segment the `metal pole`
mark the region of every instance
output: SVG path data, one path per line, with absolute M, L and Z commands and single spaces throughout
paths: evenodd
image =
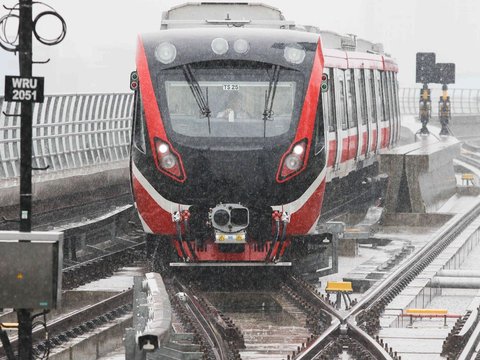
M 32 106 L 32 102 L 22 102 L 21 107 L 21 127 L 20 131 L 21 135 L 20 184 L 20 232 L 31 232 L 32 186 L 31 182 L 32 172 Z M 32 0 L 20 0 L 19 19 L 19 68 L 21 77 L 32 77 Z M 19 360 L 32 360 L 32 326 L 31 311 L 28 309 L 17 309 L 17 315 L 19 326 L 18 334 L 19 338 L 18 353 Z

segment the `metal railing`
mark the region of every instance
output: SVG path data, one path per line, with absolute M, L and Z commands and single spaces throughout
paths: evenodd
M 480 115 L 480 89 L 449 89 L 450 102 L 452 107 L 451 112 L 452 116 L 467 115 Z M 399 90 L 400 110 L 403 115 L 418 115 L 419 111 L 419 104 L 421 85 L 416 88 L 400 88 Z M 431 90 L 432 110 L 432 116 L 438 116 L 438 101 L 442 93 L 441 88 L 435 88 Z
M 129 94 L 91 94 L 46 96 L 44 103 L 34 105 L 33 112 L 33 156 L 32 167 L 39 168 L 49 166 L 49 172 L 99 165 L 127 159 L 129 155 L 130 132 L 133 95 Z M 4 102 L 4 97 L 0 97 L 0 179 L 19 177 L 20 147 L 20 104 Z

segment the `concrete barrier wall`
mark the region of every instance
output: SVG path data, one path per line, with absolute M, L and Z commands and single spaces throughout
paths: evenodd
M 453 159 L 460 154 L 460 142 L 453 137 L 437 138 L 430 136 L 425 138 L 420 137 L 418 142 L 402 146 L 380 155 L 380 171 L 389 174 L 386 197 L 386 208 L 387 212 L 423 213 L 435 211 L 456 192 L 456 181 L 453 166 Z
M 417 213 L 433 212 L 439 209 L 450 197 L 456 193 L 456 180 L 453 165 L 453 159 L 457 157 L 460 153 L 460 142 L 451 136 L 446 138 L 442 138 L 436 143 L 427 145 L 405 155 L 405 170 L 409 191 L 411 207 L 412 212 Z

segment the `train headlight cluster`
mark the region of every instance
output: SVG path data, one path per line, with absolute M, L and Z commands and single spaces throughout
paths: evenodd
M 222 55 L 228 52 L 229 46 L 227 40 L 223 38 L 215 38 L 214 40 L 213 38 L 211 45 L 212 51 L 218 55 Z
M 293 64 L 300 64 L 304 61 L 306 54 L 305 49 L 299 45 L 297 44 L 293 44 L 295 45 L 287 45 L 284 50 L 284 56 L 287 61 Z
M 292 146 L 283 157 L 279 169 L 277 173 L 277 182 L 283 182 L 289 179 L 299 173 L 304 167 L 306 163 L 307 140 L 303 139 Z
M 172 44 L 168 42 L 163 42 L 158 45 L 155 50 L 155 58 L 160 62 L 164 64 L 168 64 L 172 63 L 175 59 L 177 54 L 176 47 Z
M 249 44 L 247 40 L 243 39 L 237 39 L 234 43 L 234 51 L 240 54 L 246 54 L 249 50 Z
M 172 147 L 167 143 L 155 137 L 155 145 L 158 162 L 161 171 L 178 181 L 182 182 L 185 181 L 185 174 L 183 169 L 183 165 L 180 157 Z
M 289 170 L 296 171 L 301 168 L 302 163 L 299 157 L 295 154 L 289 154 L 285 160 L 285 165 Z

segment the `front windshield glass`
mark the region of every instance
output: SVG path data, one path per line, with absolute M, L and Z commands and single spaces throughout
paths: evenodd
M 298 117 L 298 112 L 296 108 L 300 102 L 303 85 L 302 76 L 299 72 L 287 69 L 280 69 L 278 82 L 273 81 L 273 72 L 272 67 L 257 69 L 204 69 L 192 68 L 194 79 L 198 84 L 201 94 L 195 95 L 182 70 L 167 70 L 167 78 L 162 84 L 165 88 L 167 111 L 173 131 L 178 134 L 191 137 L 238 137 L 242 138 L 257 137 L 274 137 L 287 133 L 296 124 Z M 208 104 L 210 119 L 200 105 L 201 101 Z

